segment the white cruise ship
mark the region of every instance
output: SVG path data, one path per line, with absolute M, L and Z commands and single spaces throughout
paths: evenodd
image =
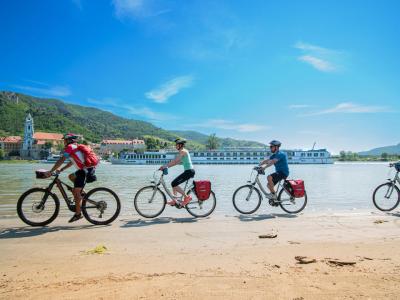
M 257 164 L 262 160 L 271 155 L 269 150 L 261 148 L 236 148 L 230 149 L 226 148 L 221 150 L 190 151 L 192 162 L 195 164 Z M 120 157 L 116 158 L 111 158 L 111 163 L 113 164 L 156 165 L 161 165 L 166 163 L 175 158 L 177 154 L 177 151 L 161 151 L 157 152 L 151 152 L 137 153 L 131 152 L 121 153 Z M 281 150 L 287 154 L 289 164 L 332 164 L 333 160 L 329 152 L 325 149 L 320 149 L 316 150 Z

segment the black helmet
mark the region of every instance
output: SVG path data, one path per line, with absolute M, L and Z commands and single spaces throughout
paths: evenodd
M 281 142 L 277 140 L 273 140 L 268 144 L 271 146 L 275 146 L 280 147 L 281 146 Z
M 63 139 L 68 141 L 69 142 L 75 142 L 80 138 L 76 135 L 71 133 L 66 133 L 68 134 L 64 134 Z
M 187 142 L 186 139 L 183 139 L 179 138 L 175 140 L 175 144 L 182 144 L 183 145 Z

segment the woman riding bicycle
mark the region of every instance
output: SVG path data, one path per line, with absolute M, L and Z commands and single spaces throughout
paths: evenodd
M 175 147 L 179 152 L 176 158 L 165 165 L 160 167 L 159 170 L 163 170 L 167 168 L 172 167 L 179 164 L 182 164 L 184 168 L 184 172 L 177 177 L 172 181 L 171 185 L 173 189 L 173 194 L 177 196 L 177 193 L 181 194 L 184 198 L 183 203 L 182 201 L 181 206 L 185 206 L 192 200 L 191 196 L 186 194 L 182 188 L 178 185 L 194 177 L 195 173 L 188 150 L 185 147 L 186 139 L 175 139 Z M 170 199 L 172 200 L 166 203 L 172 206 L 176 205 L 175 199 Z

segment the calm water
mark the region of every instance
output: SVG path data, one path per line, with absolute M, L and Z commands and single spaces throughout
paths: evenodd
M 343 163 L 331 165 L 290 165 L 291 178 L 304 179 L 309 201 L 305 212 L 333 212 L 375 210 L 372 203 L 371 196 L 375 187 L 394 174 L 389 172 L 388 164 L 354 163 Z M 114 190 L 119 196 L 123 204 L 121 214 L 126 216 L 131 215 L 137 216 L 133 207 L 133 198 L 138 189 L 149 183 L 157 166 L 142 166 L 102 164 L 97 170 L 98 181 L 87 186 L 88 189 L 97 186 L 106 186 Z M 45 187 L 50 181 L 35 179 L 34 170 L 42 168 L 49 169 L 51 165 L 44 164 L 0 164 L 0 217 L 9 217 L 16 216 L 16 203 L 21 193 L 30 188 L 36 186 Z M 250 177 L 252 165 L 231 165 L 227 166 L 215 165 L 196 165 L 196 179 L 211 179 L 217 198 L 217 207 L 214 214 L 221 215 L 229 215 L 236 214 L 232 205 L 232 195 L 236 188 L 245 183 Z M 185 210 L 179 210 L 170 207 L 165 210 L 163 216 L 174 216 L 179 215 L 183 217 L 189 216 Z M 257 213 L 280 212 L 280 208 L 273 208 L 264 201 Z M 165 177 L 168 183 L 182 171 L 181 167 L 171 168 L 169 175 Z M 62 214 L 66 214 L 65 205 L 62 199 Z M 265 184 L 266 179 L 264 175 L 262 179 Z M 66 173 L 61 178 L 66 180 Z

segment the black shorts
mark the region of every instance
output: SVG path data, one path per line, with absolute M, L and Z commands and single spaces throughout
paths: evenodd
M 89 168 L 87 169 L 82 169 L 78 170 L 73 174 L 75 175 L 74 186 L 76 188 L 84 188 L 86 182 L 92 182 L 96 180 L 95 169 L 96 168 Z
M 275 185 L 282 180 L 284 180 L 288 177 L 282 173 L 276 172 L 269 175 L 272 177 L 272 180 L 274 184 Z
M 191 178 L 193 178 L 195 174 L 195 172 L 192 168 L 191 170 L 187 170 L 185 171 L 173 180 L 171 184 L 172 187 L 175 187 L 188 180 Z

